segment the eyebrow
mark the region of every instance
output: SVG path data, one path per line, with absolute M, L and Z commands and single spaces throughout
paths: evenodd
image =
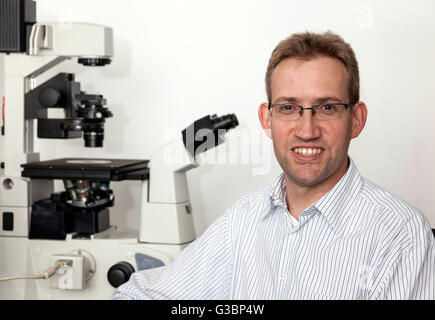
M 315 104 L 318 104 L 326 102 L 341 102 L 341 99 L 337 98 L 339 97 L 331 96 L 326 96 L 324 97 L 320 97 L 315 100 Z M 297 103 L 298 99 L 296 97 L 286 96 L 279 96 L 274 103 Z

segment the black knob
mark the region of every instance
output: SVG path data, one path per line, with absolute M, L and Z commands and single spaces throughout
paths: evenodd
M 49 108 L 50 107 L 55 107 L 58 103 L 61 97 L 61 94 L 56 89 L 49 87 L 45 87 L 47 88 L 42 89 L 39 94 L 39 101 L 43 107 Z
M 119 262 L 111 267 L 108 272 L 107 277 L 109 282 L 112 286 L 116 288 L 129 280 L 130 277 L 135 271 L 134 267 L 129 263 L 124 261 L 120 262 Z

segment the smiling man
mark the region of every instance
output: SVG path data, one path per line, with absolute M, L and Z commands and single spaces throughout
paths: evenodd
M 364 127 L 367 115 L 367 108 L 363 102 L 358 102 L 358 93 L 349 92 L 348 88 L 359 88 L 349 84 L 351 77 L 347 71 L 344 63 L 336 58 L 309 53 L 305 56 L 287 57 L 285 51 L 281 54 L 279 46 L 271 60 L 271 65 L 277 64 L 273 59 L 282 59 L 278 65 L 267 74 L 271 85 L 269 103 L 264 103 L 260 106 L 259 115 L 263 128 L 270 131 L 277 160 L 285 173 L 284 177 L 288 191 L 286 197 L 290 213 L 295 217 L 312 203 L 317 200 L 333 187 L 344 175 L 348 167 L 348 158 L 347 153 L 350 140 L 358 136 Z M 346 45 L 342 43 L 343 61 L 349 65 L 356 62 L 355 58 L 351 51 L 346 52 Z M 329 38 L 331 42 L 337 39 L 328 34 L 323 41 Z M 306 109 L 302 106 L 313 106 Z
M 367 116 L 367 107 L 359 98 L 359 76 L 357 60 L 351 47 L 339 36 L 330 32 L 319 34 L 307 32 L 293 35 L 278 44 L 271 56 L 266 74 L 266 88 L 268 101 L 261 104 L 258 111 L 261 125 L 272 140 L 276 157 L 283 171 L 273 185 L 242 197 L 218 219 L 174 261 L 166 266 L 134 273 L 129 282 L 116 289 L 113 299 L 435 299 L 435 243 L 430 227 L 423 214 L 410 205 L 362 177 L 348 154 L 349 142 L 363 131 Z

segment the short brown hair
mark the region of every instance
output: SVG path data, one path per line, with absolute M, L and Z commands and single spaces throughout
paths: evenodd
M 354 52 L 350 45 L 343 40 L 340 36 L 329 31 L 322 34 L 307 32 L 294 34 L 280 42 L 273 51 L 268 64 L 265 80 L 266 82 L 266 90 L 268 101 L 271 102 L 271 84 L 273 71 L 282 60 L 289 58 L 294 58 L 304 60 L 309 60 L 321 56 L 326 56 L 340 60 L 346 68 L 349 75 L 349 82 L 348 91 L 350 104 L 356 104 L 359 100 L 359 74 L 358 63 Z

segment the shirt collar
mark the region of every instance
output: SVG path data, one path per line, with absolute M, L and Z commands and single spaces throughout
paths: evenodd
M 323 196 L 310 207 L 304 211 L 309 212 L 316 210 L 323 214 L 333 229 L 338 233 L 340 233 L 340 228 L 351 206 L 359 192 L 362 186 L 363 180 L 356 167 L 352 159 L 349 156 L 349 167 L 345 174 L 334 187 Z M 271 187 L 269 194 L 271 202 L 271 207 L 282 206 L 286 206 L 286 186 L 284 172 L 282 172 Z M 265 218 L 273 210 L 266 210 L 261 218 Z
M 270 208 L 266 210 L 261 214 L 260 218 L 261 220 L 265 218 L 270 214 L 273 212 L 273 208 L 280 206 L 282 206 L 286 207 L 286 185 L 284 173 L 283 171 L 276 179 L 272 186 L 270 187 L 268 195 L 269 196 L 270 204 Z
M 359 173 L 357 168 L 352 159 L 349 156 L 349 166 L 347 171 L 345 174 L 334 187 L 321 198 L 312 205 L 322 213 L 336 233 L 340 234 L 350 210 L 351 207 L 354 203 L 357 196 L 360 191 L 363 184 L 363 179 Z
M 280 205 L 285 205 L 286 203 L 286 185 L 284 173 L 283 171 L 278 177 L 275 182 L 271 187 L 270 192 L 270 197 L 272 201 L 279 204 Z

